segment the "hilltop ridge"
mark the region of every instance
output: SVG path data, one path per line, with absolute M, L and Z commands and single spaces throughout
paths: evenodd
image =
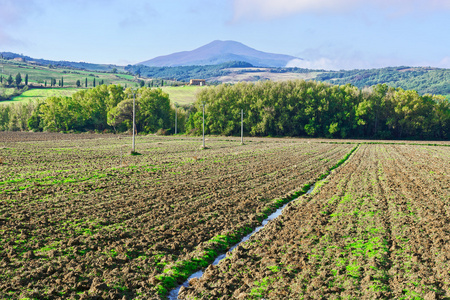
M 139 63 L 146 66 L 163 67 L 188 66 L 197 65 L 216 65 L 232 61 L 237 61 L 246 62 L 254 66 L 261 67 L 285 67 L 289 61 L 299 58 L 293 56 L 263 52 L 247 46 L 239 42 L 233 41 L 227 41 L 215 40 L 215 41 L 190 51 L 184 51 L 156 57 L 152 59 Z

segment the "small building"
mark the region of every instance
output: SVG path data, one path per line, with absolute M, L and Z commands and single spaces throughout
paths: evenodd
M 203 79 L 191 79 L 190 82 L 191 87 L 193 85 L 204 86 L 206 85 L 206 81 Z
M 20 62 L 25 62 L 25 59 L 21 57 L 17 57 L 12 60 Z

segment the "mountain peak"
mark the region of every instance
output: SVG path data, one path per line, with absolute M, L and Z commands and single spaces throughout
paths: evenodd
M 191 51 L 185 51 L 157 57 L 141 63 L 142 65 L 159 67 L 174 66 L 207 65 L 214 65 L 232 61 L 241 61 L 246 62 L 258 67 L 285 67 L 288 62 L 298 58 L 291 56 L 279 54 L 268 53 L 256 50 L 236 41 L 226 40 L 228 41 L 215 40 L 207 44 Z

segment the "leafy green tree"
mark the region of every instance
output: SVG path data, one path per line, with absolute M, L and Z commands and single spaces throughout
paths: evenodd
M 81 84 L 80 80 L 78 80 L 76 81 L 76 85 L 78 88 L 82 85 Z
M 109 98 L 106 101 L 106 106 L 108 111 L 112 109 L 118 105 L 121 101 L 125 99 L 125 97 L 124 88 L 120 85 L 109 85 L 107 88 L 109 94 Z
M 108 125 L 115 127 L 116 127 L 126 121 L 125 125 L 127 129 L 132 127 L 133 107 L 133 99 L 124 99 L 126 100 L 121 101 L 118 105 L 109 111 L 107 115 L 107 121 Z M 139 104 L 137 104 L 136 107 L 139 111 Z
M 433 118 L 429 135 L 430 138 L 445 139 L 450 139 L 450 100 L 442 96 L 431 96 L 434 103 L 433 111 Z M 428 94 L 427 97 L 431 97 Z
M 30 117 L 27 121 L 28 129 L 34 131 L 42 131 L 43 129 L 41 122 L 41 116 L 40 107 L 45 104 L 41 102 L 39 102 L 37 107 L 33 111 Z
M 70 97 L 50 97 L 46 99 L 46 102 L 40 108 L 40 115 L 43 129 L 49 131 L 59 131 L 63 130 L 67 131 L 72 129 L 83 128 L 84 123 L 83 108 L 81 103 Z
M 149 132 L 155 132 L 159 129 L 169 129 L 173 127 L 173 119 L 175 115 L 174 109 L 170 105 L 169 95 L 160 89 L 151 89 L 143 87 L 137 91 L 139 104 L 140 109 L 137 114 L 137 124 L 139 127 L 140 131 Z

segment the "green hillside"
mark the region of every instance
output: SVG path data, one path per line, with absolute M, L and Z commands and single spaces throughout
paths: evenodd
M 114 68 L 120 72 L 124 72 L 124 67 L 110 64 L 98 64 L 83 62 L 60 61 L 56 61 L 44 59 L 31 58 L 31 57 L 15 53 L 7 52 L 0 52 L 0 58 L 4 58 L 10 60 L 17 59 L 15 58 L 20 58 L 28 62 L 33 62 L 31 63 L 47 66 L 51 65 L 60 68 L 73 68 L 83 70 L 93 71 L 112 72 Z
M 242 81 L 252 82 L 269 80 L 276 81 L 282 81 L 302 79 L 328 82 L 339 85 L 351 84 L 359 88 L 369 87 L 379 84 L 385 84 L 391 87 L 417 91 L 420 95 L 429 94 L 443 95 L 450 99 L 450 69 L 443 69 L 424 67 L 393 67 L 378 69 L 339 71 L 313 70 L 297 68 L 256 68 L 246 62 L 230 62 L 218 65 L 200 66 L 158 67 L 149 67 L 141 65 L 129 65 L 125 67 L 82 63 L 62 62 L 58 65 L 43 65 L 36 62 L 20 62 L 10 59 L 0 59 L 0 77 L 3 77 L 3 84 L 10 74 L 14 78 L 19 71 L 23 78 L 28 74 L 30 87 L 50 85 L 52 78 L 57 85 L 62 78 L 65 87 L 76 88 L 78 79 L 84 89 L 87 80 L 88 87 L 92 87 L 94 83 L 117 84 L 124 86 L 137 86 L 141 80 L 150 87 L 161 86 L 161 79 L 165 80 L 164 85 L 178 85 L 195 78 L 206 79 L 208 83 L 234 83 Z M 168 88 L 167 92 L 174 97 L 174 102 L 185 103 L 193 103 L 196 93 L 186 88 Z M 0 96 L 12 91 L 0 90 Z M 10 58 L 19 56 L 11 53 Z M 53 61 L 39 60 L 40 63 Z M 97 70 L 86 70 L 88 68 Z
M 427 93 L 431 94 L 450 95 L 450 69 L 443 69 L 419 67 L 415 68 L 407 67 L 390 67 L 379 69 L 342 71 L 336 72 L 324 72 L 316 76 L 316 80 L 329 82 L 334 84 L 343 85 L 349 83 L 359 88 L 381 84 L 386 84 L 389 86 L 397 88 L 398 87 L 407 90 L 415 90 L 422 95 Z
M 82 89 L 76 88 L 48 88 L 44 89 L 34 89 L 28 90 L 24 92 L 20 95 L 14 97 L 10 100 L 0 101 L 0 105 L 3 104 L 7 104 L 25 101 L 43 100 L 49 97 L 56 96 L 54 97 L 64 96 L 69 97 L 73 95 L 73 94 Z
M 52 79 L 56 79 L 56 85 L 62 78 L 64 82 L 64 87 L 75 87 L 78 79 L 84 88 L 87 78 L 88 87 L 92 87 L 95 79 L 96 85 L 103 81 L 106 84 L 116 84 L 127 85 L 129 86 L 137 82 L 134 78 L 134 76 L 123 74 L 116 74 L 109 72 L 88 71 L 70 68 L 63 68 L 51 66 L 36 65 L 25 62 L 21 62 L 10 60 L 0 59 L 0 74 L 3 78 L 3 84 L 10 75 L 14 78 L 19 72 L 24 80 L 26 74 L 28 74 L 28 81 L 30 86 L 45 86 L 45 81 L 48 87 Z

